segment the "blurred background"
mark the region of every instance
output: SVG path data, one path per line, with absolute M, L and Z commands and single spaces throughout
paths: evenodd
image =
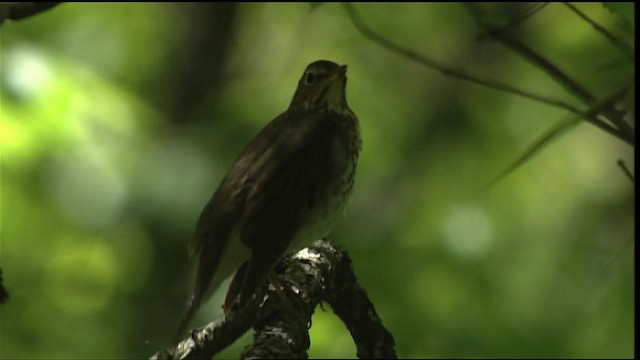
M 585 122 L 548 144 L 535 157 L 491 187 L 485 187 L 551 128 L 568 117 L 566 110 L 449 77 L 389 51 L 362 36 L 339 3 L 311 4 L 66 3 L 25 20 L 4 22 L 0 28 L 1 222 L 0 266 L 11 298 L 0 306 L 0 358 L 145 358 L 171 343 L 191 285 L 192 267 L 185 250 L 198 216 L 237 154 L 266 123 L 286 109 L 306 64 L 321 58 L 349 65 L 348 102 L 360 119 L 363 145 L 354 191 L 345 216 L 328 237 L 351 254 L 355 272 L 396 341 L 398 355 L 405 358 L 488 357 L 573 357 L 606 358 L 634 357 L 634 184 L 616 164 L 620 158 L 633 167 L 634 147 Z M 532 64 L 496 42 L 476 40 L 480 30 L 469 13 L 461 4 L 358 4 L 353 6 L 368 26 L 403 46 L 480 77 L 507 82 L 584 109 L 583 104 Z M 574 77 L 600 99 L 634 78 L 634 62 L 564 4 L 552 3 L 515 28 L 512 33 Z M 311 330 L 310 357 L 356 357 L 348 329 L 328 310 L 316 309 Z M 634 4 L 577 4 L 580 11 L 632 45 Z M 221 314 L 222 291 L 201 309 L 192 326 L 203 325 Z M 531 4 L 492 5 L 497 21 L 526 10 Z M 250 332 L 219 356 L 234 359 L 251 340 Z M 621 105 L 634 124 L 633 93 Z

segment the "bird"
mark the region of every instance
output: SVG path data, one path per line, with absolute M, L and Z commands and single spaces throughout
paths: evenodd
M 267 275 L 284 255 L 302 248 L 328 235 L 339 216 L 344 213 L 344 208 L 353 188 L 358 158 L 362 148 L 359 121 L 346 102 L 347 67 L 325 59 L 311 62 L 304 70 L 288 108 L 265 126 L 248 144 L 235 161 L 202 211 L 189 246 L 189 255 L 197 260 L 194 283 L 178 332 L 179 336 L 202 304 L 220 285 L 223 280 L 236 273 L 233 283 L 238 289 L 234 298 L 240 306 L 248 301 L 265 280 Z

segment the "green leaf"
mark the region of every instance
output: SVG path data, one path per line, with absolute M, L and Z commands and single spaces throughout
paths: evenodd
M 604 8 L 608 10 L 613 14 L 618 15 L 625 25 L 629 26 L 629 30 L 633 30 L 635 26 L 635 2 L 603 2 L 602 4 Z

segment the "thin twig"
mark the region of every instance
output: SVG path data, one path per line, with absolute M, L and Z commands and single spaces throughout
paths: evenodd
M 550 61 L 517 39 L 513 37 L 507 32 L 502 31 L 502 29 L 494 28 L 488 28 L 488 34 L 501 43 L 511 49 L 536 66 L 545 72 L 562 86 L 585 103 L 589 103 L 595 100 L 595 96 L 590 93 L 587 89 Z M 480 26 L 486 26 L 481 23 Z
M 543 3 L 534 5 L 520 16 L 512 18 L 504 28 L 510 29 L 514 28 L 518 26 L 546 7 L 550 3 L 545 2 Z
M 545 1 L 544 3 L 536 4 L 528 9 L 522 14 L 518 16 L 514 16 L 511 20 L 509 20 L 507 24 L 502 27 L 502 31 L 509 31 L 517 27 L 537 13 L 541 10 L 545 8 L 549 3 Z M 477 40 L 483 40 L 486 34 L 480 34 L 477 38 Z
M 593 105 L 585 114 L 579 115 L 573 115 L 557 124 L 544 133 L 540 138 L 531 145 L 513 162 L 501 172 L 490 182 L 482 190 L 487 190 L 492 188 L 500 181 L 530 160 L 548 144 L 580 123 L 581 117 L 587 117 L 597 113 L 617 102 L 626 94 L 628 88 L 624 87 L 615 92 Z
M 467 9 L 486 36 L 487 35 L 515 52 L 521 56 L 526 60 L 539 68 L 546 73 L 554 80 L 572 94 L 589 106 L 596 101 L 596 97 L 593 95 L 584 87 L 553 63 L 531 48 L 519 40 L 512 36 L 502 28 L 495 26 L 483 20 L 482 14 L 477 5 L 469 3 L 465 4 Z M 615 110 L 612 103 L 612 107 L 606 109 L 602 109 L 602 114 L 608 118 L 617 128 L 614 132 L 616 136 L 632 145 L 635 143 L 635 134 L 632 128 L 623 118 L 621 112 Z M 607 123 L 599 117 L 597 113 L 590 117 L 585 119 L 603 129 L 610 126 L 603 126 Z
M 537 154 L 544 149 L 545 146 L 551 143 L 551 141 L 560 137 L 579 124 L 580 124 L 580 116 L 570 115 L 568 118 L 560 122 L 549 129 L 537 140 L 532 144 L 515 160 L 486 185 L 482 189 L 482 191 L 490 190 L 509 175 L 529 161 Z
M 630 45 L 591 19 L 584 13 L 572 4 L 568 2 L 562 3 L 569 8 L 586 22 L 590 24 L 596 31 L 600 33 L 604 36 L 623 52 L 630 60 L 634 61 L 635 57 L 634 52 Z
M 396 44 L 377 33 L 366 25 L 355 11 L 352 4 L 346 2 L 344 5 L 347 13 L 354 25 L 360 32 L 365 37 L 385 48 L 427 67 L 440 72 L 444 75 L 453 77 L 468 81 L 479 85 L 509 93 L 567 110 L 577 115 L 581 115 L 591 123 L 606 132 L 630 144 L 634 143 L 634 138 L 621 132 L 601 119 L 595 113 L 584 117 L 585 113 L 578 108 L 560 100 L 554 99 L 517 88 L 511 85 L 501 82 L 492 80 L 482 79 L 459 70 L 449 68 L 426 56 Z
M 565 102 L 529 92 L 525 90 L 519 89 L 511 85 L 497 81 L 482 79 L 455 69 L 449 68 L 426 56 L 396 44 L 380 35 L 372 30 L 363 22 L 350 3 L 345 3 L 344 5 L 350 18 L 358 30 L 366 37 L 385 48 L 400 54 L 421 64 L 440 72 L 444 75 L 458 78 L 480 85 L 514 94 L 527 98 L 565 109 L 575 113 L 580 113 L 579 109 Z
M 629 169 L 624 161 L 625 160 L 619 159 L 617 163 L 619 166 L 627 176 L 632 182 L 635 182 L 634 176 L 633 175 Z
M 509 34 L 498 29 L 489 29 L 488 32 L 495 39 L 514 51 L 533 64 L 537 66 L 544 71 L 559 84 L 580 99 L 587 105 L 591 104 L 597 99 L 587 89 L 550 61 L 519 40 Z M 613 103 L 610 109 L 603 109 L 603 114 L 616 125 L 621 134 L 634 141 L 635 136 L 632 128 L 622 117 L 620 112 L 613 110 Z M 593 117 L 590 121 L 602 122 L 602 120 Z

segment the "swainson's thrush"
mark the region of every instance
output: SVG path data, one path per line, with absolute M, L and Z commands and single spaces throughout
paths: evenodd
M 198 257 L 195 281 L 180 328 L 180 334 L 206 297 L 219 287 L 221 282 L 244 264 L 243 270 L 233 282 L 240 281 L 237 302 L 241 304 L 249 300 L 265 279 L 266 275 L 287 252 L 297 250 L 328 235 L 337 217 L 341 214 L 352 189 L 361 142 L 358 120 L 347 104 L 345 95 L 346 81 L 346 66 L 323 60 L 307 65 L 288 109 L 273 120 L 253 139 L 239 156 L 200 215 L 195 233 L 190 244 L 190 255 Z

